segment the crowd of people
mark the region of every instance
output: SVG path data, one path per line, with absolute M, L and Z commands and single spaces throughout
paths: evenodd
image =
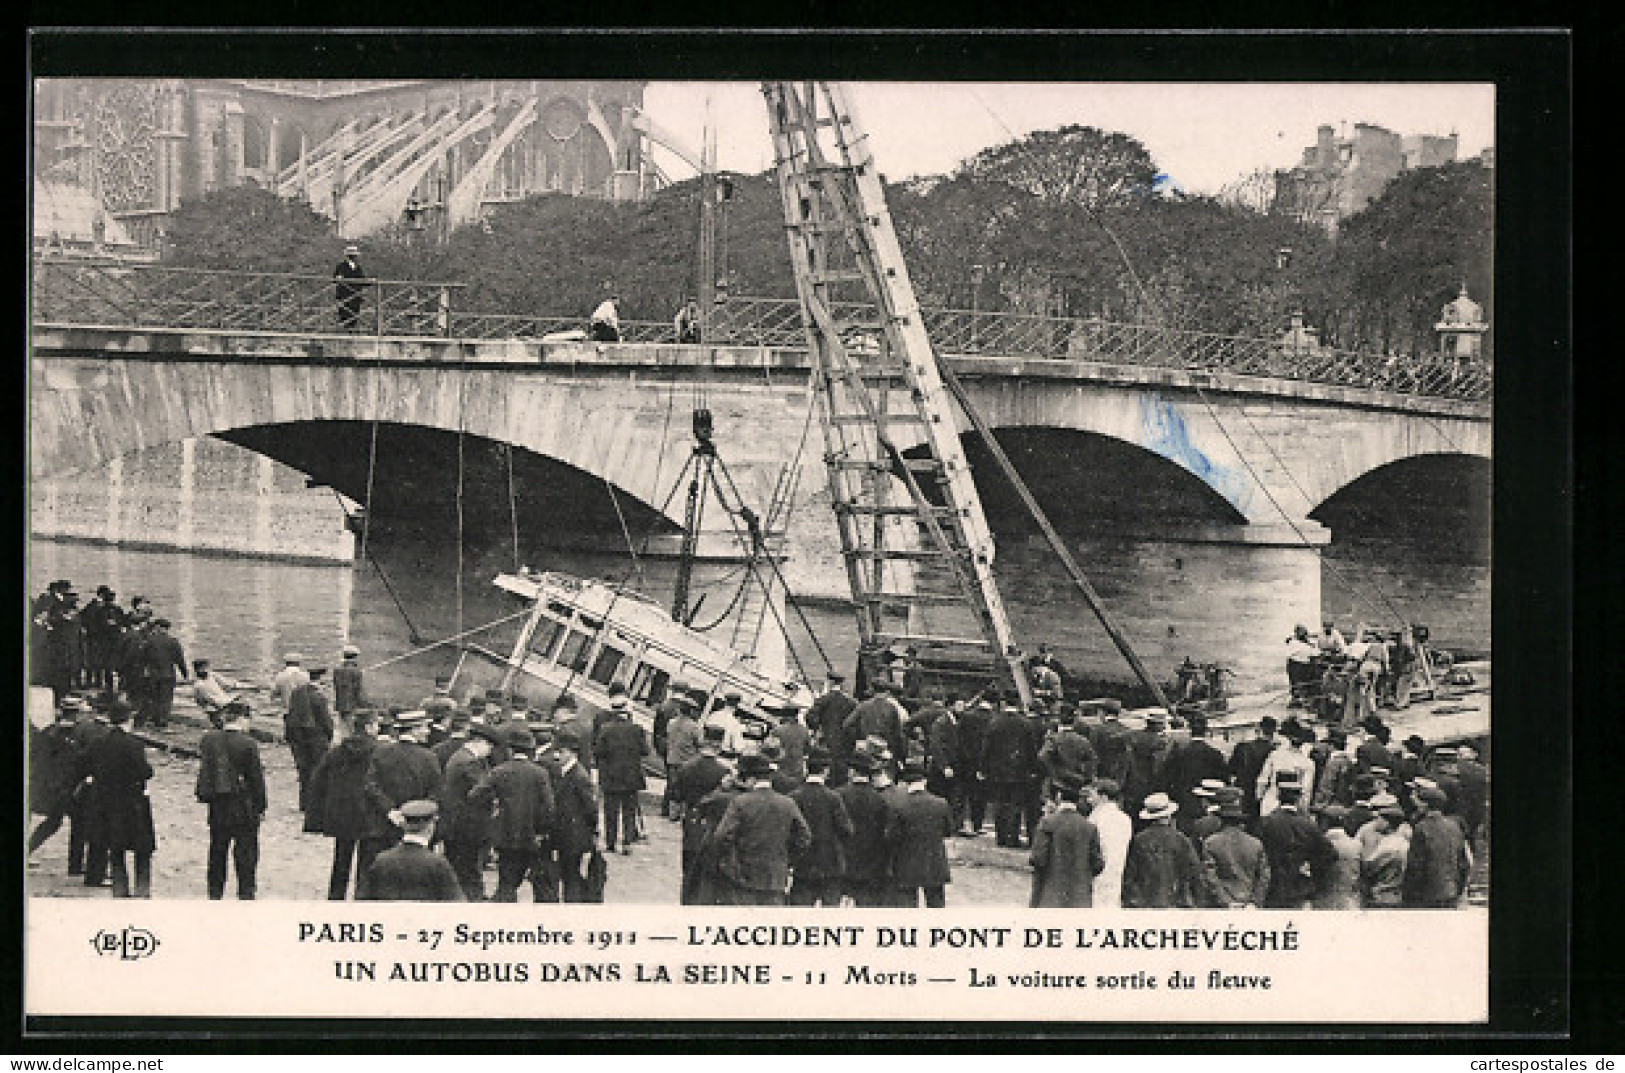
M 1382 709 L 1403 710 L 1409 707 L 1419 677 L 1438 661 L 1440 675 L 1451 674 L 1449 653 L 1431 651 L 1424 646 L 1428 636 L 1425 626 L 1386 630 L 1361 624 L 1354 628 L 1349 642 L 1331 619 L 1326 619 L 1317 634 L 1300 624 L 1287 639 L 1286 671 L 1290 694 L 1289 707 L 1309 710 L 1324 721 L 1354 729 Z
M 1032 661 L 1035 701 L 1025 708 L 993 690 L 967 698 L 922 696 L 918 661 L 904 656 L 855 698 L 835 671 L 812 703 L 745 706 L 739 697 L 673 687 L 646 733 L 619 685 L 604 710 L 581 711 L 567 693 L 545 711 L 499 689 L 455 699 L 449 678 L 411 707 L 381 705 L 368 695 L 357 648 L 346 645 L 332 674 L 291 651 L 260 704 L 282 714 L 282 740 L 296 768 L 303 831 L 333 839 L 328 898 L 516 901 L 526 885 L 534 901 L 600 901 L 609 869 L 604 854 L 629 856 L 648 833 L 642 804 L 649 771 L 664 771 L 659 815 L 681 829 L 681 869 L 672 898 L 684 904 L 943 906 L 953 873 L 949 840 L 992 834 L 997 846 L 1027 851 L 1031 906 L 1364 908 L 1463 904 L 1473 855 L 1487 845 L 1488 773 L 1471 748 L 1400 742 L 1374 713 L 1352 729 L 1264 717 L 1252 737 L 1223 752 L 1211 740 L 1205 714 L 1188 710 L 1127 718 L 1117 699 L 1068 700 L 1061 666 L 1045 648 Z M 121 896 L 149 896 L 154 830 L 145 784 L 153 775 L 137 727 L 165 725 L 177 677 L 190 677 L 196 702 L 214 726 L 201 737 L 196 791 L 210 830 L 206 892 L 220 899 L 234 867 L 239 898 L 254 898 L 267 790 L 250 700 L 199 660 L 191 665 L 145 600 L 124 612 L 104 585 L 90 609 L 76 611 L 71 584 L 56 581 L 34 606 L 58 716 L 31 738 L 30 803 L 42 820 L 30 839 L 30 854 L 69 822 L 69 874 Z M 50 658 L 73 647 L 78 663 Z

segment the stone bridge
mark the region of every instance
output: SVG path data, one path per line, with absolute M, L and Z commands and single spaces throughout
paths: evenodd
M 746 501 L 760 511 L 791 482 L 800 490 L 782 519 L 792 590 L 837 599 L 846 591 L 822 470 L 822 439 L 811 412 L 805 352 L 790 349 L 35 326 L 30 368 L 30 474 L 43 481 L 167 443 L 214 435 L 261 451 L 362 502 L 384 494 L 374 513 L 437 515 L 453 497 L 494 519 L 509 517 L 516 470 L 529 533 L 547 529 L 562 540 L 640 531 L 671 543 L 684 515 L 680 475 L 691 445 L 690 410 L 702 403 L 715 414 L 718 445 Z M 1354 532 L 1356 544 L 1403 530 L 1411 547 L 1435 541 L 1441 517 L 1487 562 L 1490 404 L 1305 382 L 1046 359 L 954 358 L 953 367 L 1058 526 L 1101 571 L 1095 582 L 1154 666 L 1225 649 L 1245 682 L 1277 680 L 1281 636 L 1322 613 L 1322 549 Z M 1041 567 L 1030 529 L 974 442 L 966 441 L 1000 546 L 1019 626 L 1064 641 L 1082 617 Z M 1402 613 L 1393 592 L 1363 598 L 1358 618 L 1396 620 Z M 491 450 L 508 462 L 509 489 L 492 489 L 500 471 L 477 469 Z M 1383 563 L 1389 589 L 1406 588 L 1404 563 Z M 728 537 L 723 519 L 708 518 L 708 548 Z M 1225 631 L 1244 630 L 1253 638 L 1239 658 Z M 398 468 L 410 440 L 416 473 Z M 450 476 L 468 462 L 461 486 Z

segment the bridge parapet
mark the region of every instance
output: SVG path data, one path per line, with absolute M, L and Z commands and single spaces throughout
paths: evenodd
M 937 351 L 945 356 L 1038 362 L 1066 362 L 1287 381 L 1429 398 L 1482 402 L 1493 394 L 1492 365 L 1440 355 L 1381 355 L 1322 347 L 1290 347 L 1273 340 L 1086 319 L 926 308 L 920 312 Z M 194 329 L 310 335 L 342 334 L 332 279 L 318 276 L 206 271 L 42 257 L 34 264 L 32 301 L 34 324 Z M 467 309 L 464 285 L 378 279 L 363 281 L 362 306 L 349 335 L 523 341 L 581 332 L 584 318 L 503 314 Z M 738 298 L 718 307 L 709 322 L 706 353 L 723 347 L 798 350 L 805 346 L 798 303 L 787 299 Z M 629 343 L 675 343 L 672 324 L 623 320 L 622 339 Z M 861 329 L 853 329 L 848 342 L 859 354 L 878 343 Z M 856 306 L 836 311 L 855 324 L 873 320 L 873 310 Z

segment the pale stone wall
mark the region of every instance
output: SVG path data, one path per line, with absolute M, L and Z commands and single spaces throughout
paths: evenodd
M 354 537 L 343 525 L 343 511 L 330 489 L 305 487 L 303 475 L 254 452 L 220 441 L 199 437 L 116 458 L 105 465 L 54 479 L 30 483 L 30 532 L 37 537 L 303 561 L 349 563 L 354 556 Z

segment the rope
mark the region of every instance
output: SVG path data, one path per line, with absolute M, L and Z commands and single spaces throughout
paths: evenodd
M 372 423 L 369 450 L 369 457 L 360 549 L 360 560 L 366 560 L 368 553 L 368 542 L 370 531 L 377 452 L 378 422 L 376 418 Z
M 625 518 L 620 506 L 612 483 L 604 476 L 603 482 L 609 494 L 610 499 L 623 533 L 633 565 L 633 574 L 641 579 L 642 575 L 642 566 Z
M 465 474 L 464 439 L 466 376 L 466 359 L 460 352 L 459 359 L 457 462 L 456 510 L 457 522 L 456 611 L 457 628 L 461 633 L 464 623 L 464 546 L 465 540 L 464 517 L 464 484 Z
M 517 505 L 514 476 L 513 444 L 504 445 L 507 467 L 507 478 L 514 565 L 516 572 L 521 566 L 521 559 Z
M 365 667 L 364 671 L 375 670 L 413 657 L 459 640 L 531 614 L 531 608 L 527 607 L 521 610 L 484 624 L 413 649 L 404 653 Z

